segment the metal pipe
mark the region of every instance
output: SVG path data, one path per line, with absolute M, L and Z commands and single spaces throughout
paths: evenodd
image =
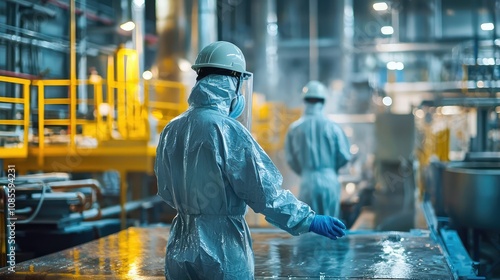
M 138 75 L 137 79 L 139 82 L 139 99 L 141 103 L 144 102 L 144 86 L 142 82 L 141 76 L 144 71 L 144 45 L 145 23 L 144 15 L 145 5 L 144 0 L 133 0 L 132 7 L 132 19 L 135 24 L 135 28 L 132 34 L 132 40 L 134 44 L 135 49 L 137 53 L 138 65 Z
M 67 41 L 61 41 L 58 43 L 54 43 L 53 40 L 44 40 L 34 39 L 3 33 L 0 32 L 0 41 L 4 40 L 15 43 L 26 45 L 30 45 L 41 47 L 55 51 L 64 52 L 68 52 L 69 44 Z M 88 43 L 87 46 L 86 53 L 89 55 L 96 56 L 99 52 L 106 55 L 113 54 L 114 48 L 105 47 L 97 44 L 92 43 Z
M 44 6 L 33 3 L 29 1 L 23 0 L 6 0 L 7 2 L 11 2 L 19 5 L 24 7 L 28 7 L 39 13 L 43 13 L 46 16 L 52 17 L 52 18 L 56 16 L 56 12 Z
M 78 14 L 82 14 L 89 19 L 95 21 L 110 25 L 114 23 L 114 20 L 101 16 L 96 12 L 88 11 L 83 11 L 79 9 L 75 9 L 75 7 L 73 7 L 73 12 Z M 66 3 L 56 0 L 48 0 L 48 2 L 60 8 L 67 10 L 72 10 L 71 5 L 74 5 L 75 3 L 69 5 Z
M 434 0 L 434 8 L 433 12 L 434 24 L 433 23 L 434 29 L 433 27 L 434 33 L 434 39 L 442 39 L 443 33 L 443 28 L 442 9 L 442 0 Z
M 309 0 L 309 37 L 310 41 L 309 54 L 310 58 L 309 63 L 309 80 L 318 80 L 318 56 L 319 51 L 317 43 L 318 37 L 317 16 L 318 18 L 318 7 L 317 0 Z
M 64 191 L 78 189 L 88 187 L 92 190 L 91 205 L 95 202 L 99 202 L 102 198 L 102 188 L 100 184 L 97 180 L 91 179 L 86 179 L 82 180 L 75 180 L 65 181 L 51 182 L 47 184 L 54 190 Z
M 207 45 L 217 40 L 217 22 L 216 15 L 217 7 L 216 1 L 212 0 L 198 0 L 198 52 Z
M 20 70 L 20 63 L 19 63 L 21 51 L 19 46 L 13 45 L 7 45 L 5 54 L 6 56 L 6 65 L 8 70 L 19 72 Z M 6 23 L 17 27 L 20 24 L 19 5 L 15 3 L 7 3 L 6 11 L 7 9 L 6 18 L 7 16 Z M 18 97 L 20 94 L 19 89 L 19 85 L 13 84 L 7 84 L 6 86 L 7 96 Z M 10 110 L 10 119 L 16 114 L 16 105 L 12 103 Z M 18 35 L 18 32 L 14 31 L 11 33 L 14 35 Z
M 6 30 L 11 32 L 16 35 L 18 34 L 22 34 L 24 36 L 35 39 L 41 39 L 46 40 L 51 42 L 60 40 L 61 39 L 53 36 L 50 36 L 36 31 L 16 26 L 19 24 L 11 23 L 0 23 L 0 28 L 2 28 Z
M 347 96 L 351 96 L 352 75 L 353 71 L 353 53 L 354 31 L 354 23 L 353 0 L 344 0 L 342 11 L 342 28 L 341 33 L 342 43 L 341 41 L 342 56 L 340 66 L 341 68 L 337 70 L 340 73 L 342 81 L 342 89 L 341 93 L 342 95 L 339 100 L 345 99 Z M 339 104 L 339 102 L 333 105 L 337 107 L 332 109 L 330 106 L 326 107 L 326 110 L 331 111 L 340 111 L 343 113 L 349 113 L 345 111 L 355 108 L 348 108 Z
M 254 91 L 264 93 L 269 100 L 281 100 L 276 86 L 279 81 L 279 77 L 277 61 L 277 52 L 278 46 L 277 39 L 278 31 L 276 11 L 276 0 L 259 0 L 251 2 L 254 16 L 255 14 L 254 35 L 255 40 L 254 47 L 254 76 Z M 286 98 L 289 98 L 289 92 L 286 92 Z
M 152 205 L 163 202 L 159 196 L 153 196 L 140 200 L 127 202 L 123 205 L 123 209 L 120 205 L 111 206 L 104 208 L 100 208 L 100 218 L 107 218 L 120 215 L 124 211 L 125 213 L 142 208 L 150 208 Z M 87 222 L 91 217 L 96 217 L 98 210 L 96 209 L 90 209 L 82 213 L 84 218 Z M 70 215 L 72 217 L 78 217 L 82 214 L 75 213 Z
M 391 24 L 393 28 L 393 33 L 390 40 L 392 44 L 393 43 L 396 43 L 400 41 L 400 32 L 399 15 L 399 11 L 398 7 L 392 7 L 391 12 Z M 352 7 L 352 2 L 351 5 Z
M 87 43 L 87 22 L 86 17 L 82 16 L 79 19 L 80 41 L 78 45 L 80 56 L 78 67 L 78 78 L 81 80 L 87 80 L 87 57 L 86 53 Z M 86 114 L 88 109 L 87 105 L 88 94 L 87 90 L 87 86 L 83 84 L 79 84 L 78 89 L 78 97 L 80 101 L 77 106 L 78 106 L 78 113 Z M 86 0 L 81 0 L 80 4 L 82 11 L 86 11 Z
M 75 0 L 70 0 L 70 86 L 69 90 L 70 94 L 70 148 L 71 150 L 75 149 L 76 123 L 76 87 L 77 83 L 76 78 L 76 66 L 77 68 L 76 59 L 76 28 L 75 5 Z
M 266 0 L 267 5 L 266 26 L 266 44 L 265 48 L 266 64 L 266 71 L 269 76 L 266 80 L 268 81 L 267 90 L 268 93 L 276 93 L 281 94 L 278 91 L 279 76 L 278 57 L 278 31 L 277 8 L 277 4 L 276 0 Z M 279 100 L 285 100 L 289 97 L 282 97 L 286 99 L 279 98 Z M 289 94 L 287 93 L 281 93 L 284 94 Z
M 23 79 L 34 80 L 42 78 L 39 76 L 28 74 L 15 72 L 6 70 L 1 70 L 0 68 L 0 75 L 6 76 L 19 78 Z

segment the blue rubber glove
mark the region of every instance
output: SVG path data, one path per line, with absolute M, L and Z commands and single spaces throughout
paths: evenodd
M 330 216 L 320 215 L 316 215 L 313 220 L 310 226 L 309 231 L 313 232 L 317 234 L 325 236 L 334 240 L 341 237 L 345 235 L 344 229 L 346 229 L 346 227 L 341 221 L 336 218 Z

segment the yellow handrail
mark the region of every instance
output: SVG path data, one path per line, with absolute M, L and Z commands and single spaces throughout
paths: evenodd
M 28 153 L 28 143 L 30 120 L 30 85 L 31 81 L 29 80 L 19 78 L 0 76 L 0 82 L 8 84 L 20 85 L 22 88 L 21 93 L 22 97 L 14 98 L 16 97 L 0 97 L 0 102 L 10 104 L 23 104 L 24 115 L 18 120 L 0 119 L 0 125 L 4 125 L 9 126 L 14 125 L 23 127 L 23 139 L 21 147 L 0 147 L 0 152 L 1 158 L 23 158 L 27 157 Z
M 155 118 L 157 122 L 155 133 L 159 133 L 169 121 L 183 112 L 188 108 L 187 99 L 186 86 L 179 82 L 159 80 L 144 81 L 145 105 L 151 115 L 146 118 Z

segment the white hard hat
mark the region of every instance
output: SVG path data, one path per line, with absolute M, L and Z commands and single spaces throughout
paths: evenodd
M 239 73 L 245 77 L 251 76 L 253 73 L 246 71 L 246 61 L 244 56 L 241 50 L 235 45 L 229 42 L 223 41 L 214 42 L 203 48 L 197 57 L 194 65 L 192 65 L 192 69 L 197 70 L 201 68 L 208 67 L 230 70 Z
M 327 89 L 321 82 L 313 80 L 313 81 L 308 82 L 304 87 L 302 91 L 303 93 L 303 98 L 306 99 L 312 98 L 319 99 L 326 99 L 327 91 Z

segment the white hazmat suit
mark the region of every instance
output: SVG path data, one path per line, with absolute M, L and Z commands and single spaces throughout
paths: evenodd
M 169 123 L 164 129 L 160 137 L 155 165 L 155 171 L 158 181 L 158 194 L 171 206 L 178 211 L 173 221 L 167 247 L 165 271 L 167 279 L 254 279 L 254 260 L 249 229 L 244 218 L 248 204 L 255 212 L 264 214 L 269 222 L 293 235 L 297 235 L 308 232 L 315 214 L 308 205 L 296 199 L 291 192 L 281 189 L 282 176 L 271 160 L 243 125 L 229 116 L 231 102 L 236 96 L 237 79 L 229 76 L 211 74 L 196 82 L 188 101 L 189 109 Z
M 323 113 L 323 103 L 306 103 L 305 111 L 302 117 L 290 125 L 285 142 L 285 151 L 286 159 L 289 165 L 294 172 L 301 177 L 300 189 L 298 198 L 309 205 L 317 214 L 335 216 L 339 216 L 340 212 L 340 194 L 341 190 L 338 178 L 338 171 L 351 159 L 350 146 L 347 138 L 339 125 L 328 119 Z

